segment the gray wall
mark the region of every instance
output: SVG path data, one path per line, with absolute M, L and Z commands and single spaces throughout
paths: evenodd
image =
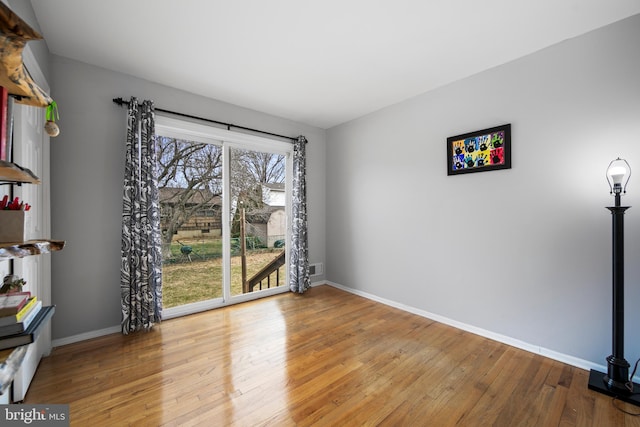
M 333 128 L 327 132 L 327 278 L 335 283 L 536 346 L 602 365 L 611 351 L 611 216 L 605 208 L 613 203 L 604 175 L 609 162 L 618 156 L 628 159 L 632 169 L 640 170 L 640 19 L 639 15 Z M 446 137 L 511 122 L 514 154 L 512 169 L 447 177 L 445 158 Z M 626 359 L 634 362 L 640 355 L 640 176 L 634 173 L 623 203 L 636 207 L 626 213 Z
M 61 135 L 51 140 L 52 236 L 67 241 L 66 249 L 52 256 L 52 299 L 57 308 L 52 325 L 53 339 L 61 339 L 117 326 L 120 322 L 120 240 L 122 201 L 122 190 L 126 110 L 112 102 L 112 98 L 136 96 L 140 99 L 152 99 L 157 107 L 292 136 L 305 135 L 309 141 L 307 148 L 308 161 L 309 235 L 311 262 L 325 262 L 325 131 L 173 89 L 136 78 L 52 55 L 52 94 L 59 106 Z

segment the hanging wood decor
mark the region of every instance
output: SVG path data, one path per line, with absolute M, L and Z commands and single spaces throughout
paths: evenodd
M 41 35 L 34 30 L 4 4 L 0 1 L 0 85 L 7 89 L 9 94 L 16 97 L 16 102 L 37 107 L 47 107 L 52 101 L 51 97 L 34 82 L 23 62 L 22 54 L 27 41 L 43 39 Z

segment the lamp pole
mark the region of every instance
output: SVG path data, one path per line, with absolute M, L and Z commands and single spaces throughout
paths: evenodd
M 612 212 L 612 267 L 613 275 L 612 282 L 613 286 L 612 311 L 612 354 L 606 358 L 608 365 L 608 373 L 602 379 L 610 390 L 628 392 L 626 384 L 629 380 L 629 369 L 630 365 L 624 357 L 624 213 L 629 207 L 620 206 L 620 193 L 615 193 L 615 207 L 606 207 Z
M 630 207 L 621 205 L 621 194 L 626 192 L 626 187 L 631 173 L 631 169 L 626 161 L 619 158 L 611 162 L 607 170 L 607 178 L 615 201 L 614 206 L 606 208 L 612 213 L 612 323 L 612 354 L 606 358 L 607 364 L 607 374 L 591 369 L 588 388 L 612 396 L 624 401 L 640 406 L 640 385 L 633 383 L 629 375 L 629 364 L 624 357 L 624 213 Z

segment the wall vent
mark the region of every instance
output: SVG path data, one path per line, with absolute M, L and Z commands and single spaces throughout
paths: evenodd
M 309 264 L 309 272 L 310 276 L 314 276 L 323 274 L 323 265 L 324 264 L 320 263 Z

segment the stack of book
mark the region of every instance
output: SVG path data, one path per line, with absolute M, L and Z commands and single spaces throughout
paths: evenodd
M 9 294 L 0 294 L 0 350 L 16 347 L 32 343 L 35 339 L 40 326 L 53 314 L 54 306 L 43 307 L 42 302 L 28 292 L 20 292 Z

